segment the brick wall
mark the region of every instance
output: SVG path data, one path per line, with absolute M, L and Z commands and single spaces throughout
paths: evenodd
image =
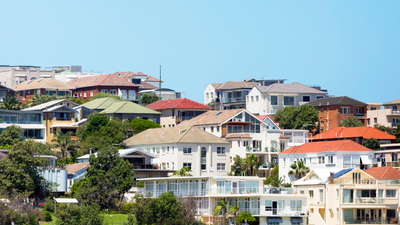
M 344 105 L 333 105 L 329 106 L 320 106 L 315 108 L 319 111 L 319 131 L 321 132 L 338 127 L 341 121 L 354 116 L 354 106 Z M 361 120 L 366 127 L 367 123 L 366 116 L 367 107 L 365 106 L 364 108 L 363 106 L 364 118 L 359 118 L 360 122 Z M 340 112 L 340 108 L 343 107 L 349 107 L 351 111 L 347 114 L 341 114 Z

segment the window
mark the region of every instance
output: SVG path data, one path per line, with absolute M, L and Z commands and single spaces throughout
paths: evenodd
M 169 169 L 169 162 L 167 162 L 167 169 Z
M 189 167 L 191 170 L 192 166 L 192 163 L 183 163 L 183 167 Z
M 225 163 L 217 163 L 217 171 L 225 171 Z
M 209 93 L 206 93 L 206 98 L 209 98 Z
M 291 211 L 301 211 L 302 209 L 302 200 L 291 200 L 290 203 Z
M 386 190 L 386 197 L 391 198 L 395 198 L 396 196 L 396 190 Z
M 256 102 L 260 101 L 259 100 L 259 96 L 256 96 Z
M 341 107 L 340 109 L 340 113 L 343 114 L 350 114 L 350 107 Z
M 270 200 L 266 200 L 265 203 L 265 211 L 272 211 L 272 201 Z
M 275 106 L 278 105 L 278 96 L 271 96 L 271 105 Z
M 218 133 L 220 129 L 218 125 L 217 127 L 217 131 Z
M 339 195 L 340 195 L 339 189 L 336 189 L 336 198 L 339 199 Z
M 214 131 L 214 126 L 211 126 L 211 133 L 215 132 Z
M 106 93 L 107 95 L 108 91 L 107 89 L 101 89 L 102 94 L 103 93 Z
M 324 200 L 324 198 L 323 189 L 319 189 L 320 201 L 321 202 L 325 201 Z
M 183 149 L 183 153 L 186 154 L 191 154 L 192 152 L 192 151 L 191 147 L 184 147 Z
M 27 99 L 26 98 L 26 93 L 27 92 L 23 91 L 23 100 Z
M 325 158 L 323 155 L 322 157 L 318 157 L 319 160 L 319 164 L 325 164 Z
M 110 92 L 110 94 L 115 95 L 117 95 L 117 90 L 113 89 L 111 89 Z
M 93 90 L 90 91 L 90 95 L 92 98 L 93 94 Z
M 86 90 L 84 93 L 84 96 L 86 99 L 87 95 Z
M 329 164 L 333 164 L 333 155 L 328 155 L 327 158 L 327 163 Z
M 156 123 L 158 123 L 158 118 L 153 118 L 153 122 Z
M 284 96 L 284 106 L 294 105 L 294 96 Z
M 316 96 L 316 99 L 320 99 L 325 97 L 324 96 Z
M 129 93 L 129 99 L 136 99 L 136 95 L 134 90 L 130 90 L 128 91 Z
M 311 101 L 311 97 L 309 96 L 302 96 L 303 100 L 303 102 L 310 102 Z
M 201 170 L 206 170 L 207 168 L 206 163 L 207 165 L 207 149 L 204 147 L 202 147 L 201 150 Z
M 251 102 L 254 102 L 254 96 L 251 96 Z
M 283 158 L 283 166 L 286 166 L 286 160 L 287 159 Z
M 121 92 L 121 99 L 127 99 L 127 90 L 120 90 Z
M 377 123 L 377 118 L 374 118 L 374 123 Z
M 225 147 L 217 147 L 217 154 L 225 154 Z
M 309 190 L 309 197 L 312 198 L 314 197 L 314 191 L 313 190 Z
M 336 213 L 337 215 L 337 221 L 340 221 L 340 212 L 338 208 Z

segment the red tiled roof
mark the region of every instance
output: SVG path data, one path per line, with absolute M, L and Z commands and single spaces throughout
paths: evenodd
M 365 170 L 365 172 L 377 179 L 386 180 L 400 180 L 400 171 L 391 167 L 372 167 L 372 168 Z
M 264 122 L 265 118 L 269 117 L 273 122 L 279 126 L 280 124 L 280 122 L 278 122 L 274 121 L 274 115 L 258 115 L 257 117 L 261 120 L 263 120 Z
M 140 88 L 143 89 L 148 89 L 146 90 L 151 89 L 157 89 L 159 88 L 146 82 L 142 81 L 141 84 Z
M 148 81 L 153 82 L 159 82 L 160 80 L 151 76 L 147 76 L 146 80 L 144 81 L 150 82 Z
M 151 104 L 147 105 L 146 107 L 154 110 L 171 109 L 209 109 L 211 110 L 212 108 L 203 104 L 196 102 L 186 98 L 177 98 L 179 99 L 160 100 Z
M 129 71 L 127 72 L 116 72 L 112 74 L 115 75 L 125 78 L 131 78 L 137 75 L 143 76 L 147 76 L 147 75 L 141 72 L 135 73 Z
M 98 75 L 85 77 L 81 78 L 77 78 L 68 82 L 67 83 L 67 84 L 76 88 L 86 87 L 97 86 L 140 86 L 136 84 L 134 84 L 116 75 L 110 74 L 107 75 Z
M 340 127 L 334 128 L 314 136 L 313 135 L 313 139 L 319 140 L 328 139 L 338 139 L 349 138 L 362 137 L 366 139 L 372 138 L 372 137 L 379 140 L 394 140 L 397 138 L 396 137 L 390 134 L 384 132 L 375 128 L 366 126 L 367 127 Z
M 353 141 L 349 140 L 340 140 L 336 141 L 316 142 L 309 142 L 304 144 L 300 146 L 294 146 L 278 154 L 297 154 L 312 153 L 323 152 L 344 151 L 360 151 L 369 152 L 374 151 L 361 145 Z

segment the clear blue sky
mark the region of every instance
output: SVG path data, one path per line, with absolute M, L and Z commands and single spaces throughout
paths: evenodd
M 309 85 L 319 85 L 335 96 L 346 95 L 365 102 L 385 102 L 400 98 L 400 0 L 375 1 L 299 1 L 235 0 L 225 1 L 176 1 L 170 0 L 150 1 L 86 1 L 21 1 L 0 1 L 0 64 L 49 66 L 62 65 L 82 65 L 84 71 L 103 71 L 110 74 L 119 71 L 143 72 L 154 77 L 159 77 L 159 65 L 162 65 L 162 78 L 166 87 L 185 92 L 187 97 L 203 103 L 203 91 L 207 84 L 251 78 L 286 78 L 288 82 L 298 82 Z

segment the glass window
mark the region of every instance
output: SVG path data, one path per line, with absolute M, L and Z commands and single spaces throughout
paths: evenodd
M 111 89 L 110 92 L 110 94 L 115 95 L 117 95 L 117 90 L 113 89 Z
M 217 147 L 217 154 L 225 154 L 225 147 Z
M 313 190 L 309 190 L 309 194 L 310 198 L 313 198 L 314 197 L 314 193 Z
M 207 149 L 204 147 L 202 147 L 201 150 L 201 170 L 206 170 L 207 168 L 206 163 L 207 165 Z
M 285 106 L 294 105 L 294 96 L 284 96 L 284 104 Z
M 108 91 L 107 89 L 102 89 L 101 91 L 102 93 L 106 93 L 107 95 Z
M 192 153 L 192 151 L 191 147 L 184 147 L 183 149 L 183 153 L 188 154 Z
M 192 166 L 192 163 L 183 163 L 183 167 L 189 167 L 191 170 Z
M 275 106 L 278 105 L 278 96 L 271 96 L 271 105 Z
M 136 99 L 136 94 L 134 90 L 129 90 L 129 99 Z
M 121 99 L 127 99 L 127 90 L 121 90 Z
M 319 189 L 320 201 L 321 202 L 325 201 L 324 200 L 323 189 Z
M 309 96 L 302 96 L 303 98 L 303 102 L 310 102 L 311 101 L 311 97 Z
M 395 198 L 396 196 L 396 190 L 386 190 L 386 197 L 391 198 Z
M 259 96 L 256 96 L 256 102 L 260 101 L 259 100 Z
M 93 90 L 90 91 L 90 95 L 92 98 L 93 94 Z
M 225 163 L 217 163 L 217 171 L 225 171 Z

